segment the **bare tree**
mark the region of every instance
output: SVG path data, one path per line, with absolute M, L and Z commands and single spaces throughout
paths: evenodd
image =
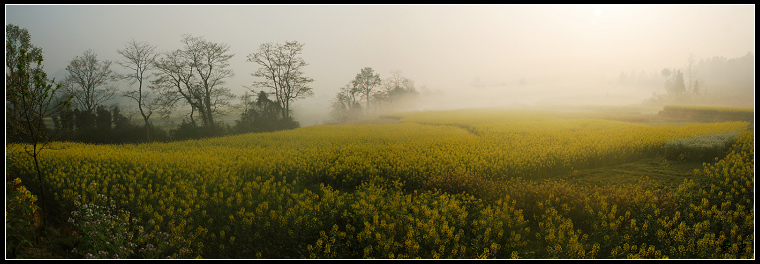
M 224 87 L 225 79 L 234 76 L 233 72 L 229 67 L 229 60 L 235 55 L 228 53 L 230 45 L 209 42 L 202 38 L 185 35 L 182 40 L 184 48 L 167 53 L 156 60 L 155 67 L 159 70 L 158 79 L 154 80 L 152 88 L 159 92 L 161 99 L 161 103 L 165 110 L 171 111 L 177 102 L 183 102 L 191 106 L 191 115 L 198 111 L 204 127 L 212 127 L 216 125 L 214 119 L 214 114 L 224 114 L 235 96 L 231 93 L 229 88 Z
M 73 106 L 81 111 L 93 113 L 98 106 L 109 100 L 116 94 L 117 86 L 109 84 L 116 79 L 116 74 L 110 69 L 111 61 L 101 61 L 97 59 L 97 55 L 91 50 L 86 50 L 82 56 L 78 56 L 73 59 L 66 68 L 69 73 L 67 77 L 63 82 L 63 87 L 69 94 L 73 96 L 72 100 Z
M 147 73 L 153 66 L 158 55 L 155 51 L 155 46 L 142 42 L 137 42 L 133 39 L 125 44 L 124 49 L 116 51 L 125 59 L 116 63 L 132 71 L 131 73 L 122 75 L 121 78 L 129 81 L 131 86 L 138 83 L 137 90 L 126 91 L 123 95 L 136 101 L 138 106 L 139 111 L 145 123 L 146 139 L 150 141 L 150 124 L 149 119 L 153 112 L 156 102 L 155 100 L 151 100 L 149 92 L 145 91 L 143 86 L 145 78 L 150 77 Z
M 362 95 L 366 100 L 366 110 L 369 111 L 370 107 L 370 97 L 376 93 L 375 89 L 381 85 L 381 79 L 379 74 L 375 74 L 373 69 L 370 67 L 364 67 L 356 76 L 352 83 L 360 91 Z
M 262 44 L 257 52 L 248 55 L 247 62 L 254 62 L 262 66 L 251 75 L 257 77 L 264 78 L 264 81 L 255 81 L 253 86 L 266 89 L 270 89 L 275 96 L 276 101 L 281 105 L 282 111 L 282 116 L 285 120 L 290 117 L 290 110 L 289 106 L 290 102 L 313 95 L 312 87 L 306 86 L 314 80 L 303 76 L 302 68 L 308 65 L 302 58 L 297 56 L 302 52 L 303 45 L 295 41 L 280 44 L 266 43 Z

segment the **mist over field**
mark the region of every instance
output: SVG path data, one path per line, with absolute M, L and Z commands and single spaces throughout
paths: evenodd
M 410 80 L 420 96 L 416 102 L 399 110 L 419 110 L 559 104 L 640 104 L 646 101 L 657 104 L 677 103 L 754 107 L 754 61 L 755 47 L 754 6 L 750 5 L 6 5 L 6 22 L 29 30 L 32 43 L 43 49 L 45 70 L 59 81 L 67 76 L 66 66 L 75 57 L 90 49 L 102 60 L 117 61 L 123 59 L 115 52 L 131 39 L 156 46 L 158 53 L 179 49 L 184 34 L 202 37 L 211 42 L 227 44 L 233 57 L 229 62 L 233 75 L 225 79 L 225 87 L 238 97 L 231 102 L 240 105 L 240 96 L 249 89 L 270 91 L 252 84 L 259 79 L 250 75 L 260 66 L 245 59 L 263 43 L 282 43 L 295 40 L 304 45 L 301 56 L 307 64 L 302 73 L 312 79 L 313 95 L 292 102 L 293 116 L 304 126 L 331 122 L 331 105 L 341 87 L 352 81 L 362 68 L 371 67 L 383 80 L 396 70 Z M 668 94 L 662 69 L 683 71 L 687 89 L 693 85 L 689 80 L 699 81 L 703 96 L 678 102 L 651 99 Z M 110 103 L 119 105 L 139 120 L 134 103 L 117 95 Z M 135 90 L 134 85 L 118 81 L 118 91 Z M 110 67 L 117 73 L 125 73 L 126 69 L 115 64 Z M 686 75 L 690 57 L 695 70 Z M 188 115 L 189 109 L 175 114 Z
M 6 170 L 6 258 L 41 259 L 360 259 L 754 259 L 755 28 L 754 5 L 6 5 Z

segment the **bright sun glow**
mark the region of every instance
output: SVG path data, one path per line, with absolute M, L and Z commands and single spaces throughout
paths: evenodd
M 594 15 L 592 19 L 591 24 L 595 26 L 598 22 L 598 17 L 600 16 L 601 12 L 601 7 L 597 6 L 596 6 L 594 10 Z

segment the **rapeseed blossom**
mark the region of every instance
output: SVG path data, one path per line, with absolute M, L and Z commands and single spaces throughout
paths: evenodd
M 141 226 L 149 226 L 155 236 L 141 237 L 131 250 L 143 256 L 160 248 L 171 257 L 244 258 L 598 258 L 724 257 L 743 258 L 751 255 L 753 236 L 745 232 L 753 223 L 752 199 L 754 178 L 740 175 L 754 174 L 752 137 L 740 136 L 740 148 L 720 162 L 705 166 L 704 175 L 713 179 L 713 186 L 703 189 L 688 181 L 672 193 L 633 187 L 615 187 L 592 191 L 546 180 L 558 175 L 603 165 L 622 163 L 661 153 L 666 142 L 680 138 L 747 130 L 748 122 L 697 123 L 682 125 L 645 125 L 611 120 L 563 118 L 536 111 L 461 110 L 397 114 L 399 123 L 376 125 L 324 125 L 273 133 L 251 134 L 177 142 L 128 145 L 92 145 L 58 142 L 40 157 L 47 188 L 54 194 L 51 200 L 66 209 L 79 199 L 90 200 L 102 196 L 114 201 L 115 210 L 126 212 Z M 19 175 L 31 175 L 32 161 L 19 155 L 8 168 Z

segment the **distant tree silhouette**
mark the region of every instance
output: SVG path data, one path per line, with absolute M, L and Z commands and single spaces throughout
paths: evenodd
M 683 73 L 679 70 L 678 69 L 675 73 L 673 83 L 673 90 L 677 98 L 682 98 L 687 90 L 684 81 L 683 77 Z
M 360 91 L 350 82 L 340 89 L 340 90 L 336 95 L 331 104 L 331 117 L 334 122 L 340 123 L 357 119 L 361 116 L 362 108 L 356 97 Z
M 383 90 L 378 98 L 383 101 L 385 111 L 391 110 L 399 107 L 403 107 L 404 101 L 406 101 L 412 97 L 419 95 L 414 85 L 414 81 L 403 76 L 402 72 L 398 70 L 393 70 L 388 78 L 385 79 L 382 84 Z
M 302 53 L 303 44 L 293 41 L 283 44 L 265 43 L 261 45 L 256 53 L 249 54 L 247 61 L 256 63 L 262 66 L 251 75 L 255 77 L 265 78 L 261 81 L 255 81 L 253 86 L 264 89 L 269 89 L 275 97 L 275 101 L 280 105 L 281 113 L 283 119 L 290 119 L 290 103 L 298 99 L 313 96 L 312 88 L 307 85 L 314 80 L 303 75 L 303 67 L 308 65 L 302 58 L 297 56 Z

